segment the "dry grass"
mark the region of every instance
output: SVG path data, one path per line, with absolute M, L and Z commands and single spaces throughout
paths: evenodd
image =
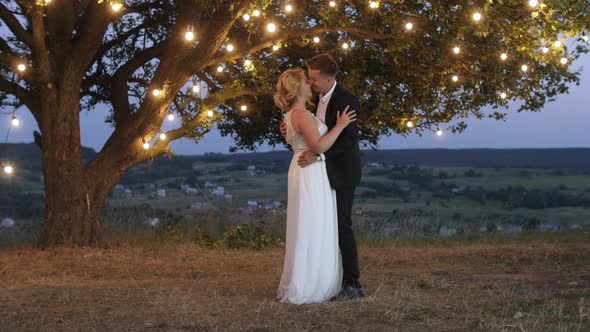
M 227 330 L 250 331 L 299 331 L 303 330 L 366 331 L 589 331 L 590 243 L 587 238 L 579 241 L 530 241 L 523 243 L 393 246 L 364 244 L 360 250 L 363 279 L 368 296 L 362 300 L 329 302 L 324 304 L 297 306 L 280 304 L 273 299 L 280 276 L 283 248 L 264 251 L 238 251 L 219 249 L 206 249 L 190 244 L 175 245 L 152 242 L 120 244 L 108 250 L 82 249 L 58 249 L 46 251 L 27 249 L 6 249 L 0 252 L 0 331 L 210 331 Z

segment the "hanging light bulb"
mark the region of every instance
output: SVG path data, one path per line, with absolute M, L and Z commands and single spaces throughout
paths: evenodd
M 272 46 L 272 50 L 275 51 L 279 50 L 280 46 L 277 44 L 276 44 Z
M 313 38 L 313 42 L 317 44 L 318 43 L 320 42 L 320 38 L 316 36 L 316 37 Z
M 112 10 L 116 12 L 117 12 L 123 7 L 122 3 L 117 1 L 118 2 L 114 2 L 111 6 Z
M 251 60 L 247 59 L 246 59 L 243 64 L 243 66 L 247 69 L 253 66 L 253 64 Z
M 529 3 L 530 6 L 532 7 L 536 7 L 538 4 L 538 0 L 530 0 Z
M 239 108 L 243 111 L 246 111 L 247 110 L 247 106 L 245 105 L 243 105 Z
M 501 98 L 504 99 L 508 96 L 507 95 L 505 92 L 502 92 L 500 95 Z
M 192 41 L 194 38 L 193 28 L 192 25 L 189 25 L 185 34 L 185 39 L 189 41 Z
M 259 17 L 261 13 L 259 10 L 254 10 L 253 14 L 255 17 Z
M 165 133 L 161 133 L 159 137 L 161 141 L 162 140 L 166 140 L 166 134 Z
M 226 47 L 226 49 L 228 52 L 232 52 L 234 50 L 234 46 L 232 44 L 228 44 Z
M 155 96 L 159 96 L 160 94 L 160 90 L 158 89 L 154 89 L 152 93 L 154 97 Z
M 44 0 L 46 4 L 48 4 L 53 0 Z
M 144 141 L 143 146 L 144 150 L 148 150 L 150 147 L 149 143 L 145 142 Z
M 200 90 L 200 86 L 197 84 L 192 87 L 192 91 L 195 93 L 198 93 Z
M 583 35 L 581 38 L 583 41 L 588 42 L 589 38 L 587 35 Z
M 293 8 L 292 5 L 288 4 L 285 6 L 285 11 L 288 13 L 292 12 Z
M 507 55 L 506 53 L 502 53 L 500 57 L 501 57 L 502 60 L 506 60 L 508 56 Z
M 379 3 L 376 1 L 371 1 L 369 5 L 371 7 L 369 8 L 375 9 L 379 7 Z
M 414 123 L 412 121 L 408 121 L 406 124 L 408 128 L 412 128 L 414 127 Z
M 345 50 L 349 49 L 350 46 L 349 45 L 347 42 L 345 42 L 342 44 L 342 48 Z
M 276 25 L 273 23 L 268 23 L 267 27 L 267 31 L 271 33 L 275 32 L 276 30 Z
M 527 72 L 528 70 L 528 66 L 527 65 L 523 65 L 522 64 L 521 69 L 523 72 Z
M 220 64 L 217 68 L 217 72 L 219 73 L 223 72 L 223 66 L 221 65 Z
M 413 24 L 411 22 L 407 22 L 405 26 L 406 30 L 412 30 L 413 28 Z
M 453 52 L 456 54 L 460 53 L 460 48 L 457 46 L 456 45 L 453 49 Z
M 436 131 L 436 135 L 440 137 L 441 136 L 443 135 L 443 131 L 439 129 Z
M 13 173 L 13 167 L 9 165 L 5 165 L 3 168 L 4 172 L 9 175 Z
M 473 14 L 473 19 L 477 22 L 481 20 L 482 16 L 479 12 L 477 12 Z
M 568 60 L 567 58 L 563 57 L 560 59 L 561 64 L 567 64 Z
M 20 124 L 20 120 L 14 115 L 13 114 L 11 121 L 11 125 L 15 127 L 18 127 Z
M 211 110 L 210 109 L 207 113 L 208 117 L 212 117 L 213 115 L 213 111 Z
M 458 81 L 458 76 L 457 75 L 453 75 L 452 78 L 453 81 L 456 82 Z
M 545 47 L 543 47 L 542 50 L 543 53 L 548 53 L 549 52 L 549 48 Z
M 167 117 L 168 120 L 170 121 L 174 121 L 175 117 L 174 114 L 169 114 Z
M 250 19 L 250 15 L 246 13 L 246 14 L 243 15 L 244 22 L 245 21 L 249 21 Z
M 24 72 L 26 69 L 26 65 L 22 63 L 20 64 L 18 64 L 17 68 L 20 72 Z
M 554 44 L 554 46 L 558 48 L 562 46 L 562 42 L 558 40 L 558 42 L 557 40 Z
M 330 1 L 329 4 L 330 7 L 335 7 L 336 6 L 336 2 L 334 1 Z

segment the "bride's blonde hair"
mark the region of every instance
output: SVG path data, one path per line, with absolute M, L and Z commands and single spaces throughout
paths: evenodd
M 298 68 L 296 69 L 289 69 L 282 73 L 279 78 L 276 88 L 277 92 L 275 92 L 274 96 L 274 101 L 276 106 L 285 111 L 289 108 L 295 103 L 296 99 L 302 92 L 303 85 L 302 80 L 305 76 L 303 69 Z

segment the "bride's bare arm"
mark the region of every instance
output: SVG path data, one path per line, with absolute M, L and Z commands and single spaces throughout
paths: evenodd
M 333 129 L 323 136 L 320 136 L 317 126 L 316 121 L 310 112 L 297 109 L 292 110 L 291 123 L 294 129 L 303 136 L 305 141 L 312 151 L 317 154 L 323 153 L 331 147 L 345 127 L 350 123 L 356 120 L 356 115 L 354 110 L 348 112 L 348 106 L 342 113 L 338 112 L 337 122 Z

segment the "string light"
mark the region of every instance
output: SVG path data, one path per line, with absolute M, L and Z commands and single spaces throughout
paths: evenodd
M 15 127 L 18 127 L 20 124 L 20 120 L 14 115 L 13 114 L 11 121 L 11 125 Z
M 243 64 L 245 68 L 248 68 L 253 66 L 252 61 L 248 59 L 246 59 Z
M 408 128 L 412 128 L 414 127 L 414 123 L 412 121 L 408 121 L 406 124 Z
M 165 140 L 166 138 L 166 134 L 165 133 L 161 133 L 159 137 L 161 141 L 162 140 Z
M 246 13 L 246 14 L 243 15 L 244 22 L 245 21 L 249 21 L 250 19 L 250 15 Z
M 143 146 L 144 150 L 148 150 L 150 147 L 149 143 L 145 142 L 144 141 Z
M 436 131 L 436 135 L 440 137 L 441 136 L 443 135 L 443 131 L 439 129 Z
M 528 70 L 528 66 L 527 65 L 523 65 L 522 64 L 521 69 L 523 72 L 527 72 Z
M 5 165 L 3 169 L 6 174 L 12 174 L 13 172 L 13 167 L 9 165 Z
M 277 44 L 276 44 L 272 46 L 272 50 L 275 51 L 279 50 L 280 46 Z
M 371 1 L 369 5 L 370 5 L 370 8 L 375 9 L 379 7 L 379 3 L 376 1 Z
M 170 121 L 174 121 L 175 117 L 173 114 L 169 114 L 167 117 L 168 120 Z
M 259 10 L 254 10 L 253 14 L 255 17 L 259 17 L 261 13 Z
M 221 65 L 217 67 L 217 72 L 219 73 L 223 72 L 223 65 L 222 67 Z
M 276 25 L 273 23 L 269 23 L 267 26 L 267 31 L 272 33 L 273 32 L 277 31 L 276 30 Z
M 192 41 L 194 38 L 193 28 L 192 25 L 189 25 L 185 34 L 185 39 L 189 41 Z
M 478 12 L 477 12 L 473 14 L 473 19 L 476 21 L 480 21 L 482 17 L 482 15 Z
M 530 6 L 532 7 L 536 7 L 538 5 L 538 1 L 536 0 L 530 0 L 529 3 Z
M 18 65 L 17 68 L 19 71 L 24 72 L 26 69 L 26 65 L 21 63 L 21 64 Z
M 455 54 L 459 54 L 460 52 L 460 48 L 457 46 L 456 45 L 453 49 L 453 51 Z
M 543 47 L 542 50 L 543 53 L 548 53 L 549 52 L 549 48 L 545 47 Z
M 158 89 L 154 89 L 152 93 L 154 97 L 155 96 L 159 96 L 160 94 L 160 90 Z
M 568 59 L 564 57 L 563 56 L 560 60 L 561 64 L 565 64 L 564 65 L 568 62 Z
M 208 117 L 212 117 L 213 115 L 213 111 L 211 110 L 210 109 L 207 113 Z
M 345 42 L 342 44 L 342 48 L 346 50 L 349 49 L 350 46 L 349 45 L 347 42 Z
M 48 4 L 53 0 L 45 0 L 45 3 Z
M 557 49 L 558 48 L 562 46 L 561 40 L 560 42 L 559 40 L 555 42 L 554 45 Z
M 334 1 L 330 1 L 329 4 L 330 7 L 335 7 L 336 6 L 336 2 Z
M 116 2 L 112 4 L 111 7 L 113 11 L 118 12 L 123 6 L 121 2 Z
M 243 105 L 239 108 L 243 111 L 246 111 L 247 110 L 247 106 L 245 105 Z
M 192 88 L 192 89 L 194 93 L 198 93 L 200 90 L 200 86 L 198 85 L 194 85 Z
M 500 57 L 502 61 L 503 60 L 506 60 L 508 56 L 507 55 L 506 53 L 502 53 Z
M 232 52 L 234 50 L 234 46 L 232 44 L 228 44 L 226 47 L 226 49 L 228 52 Z
M 583 41 L 588 42 L 589 38 L 588 36 L 584 35 L 581 37 Z
M 507 94 L 504 92 L 503 91 L 500 95 L 501 98 L 503 99 L 507 98 Z
M 318 43 L 320 42 L 320 38 L 316 36 L 316 37 L 313 38 L 313 42 L 317 44 Z
M 293 9 L 292 5 L 288 4 L 285 6 L 285 11 L 289 13 L 293 10 Z
M 410 22 L 407 22 L 405 26 L 406 30 L 412 30 L 413 26 L 414 25 Z
M 453 81 L 456 82 L 458 81 L 458 76 L 457 75 L 453 75 L 452 78 Z

